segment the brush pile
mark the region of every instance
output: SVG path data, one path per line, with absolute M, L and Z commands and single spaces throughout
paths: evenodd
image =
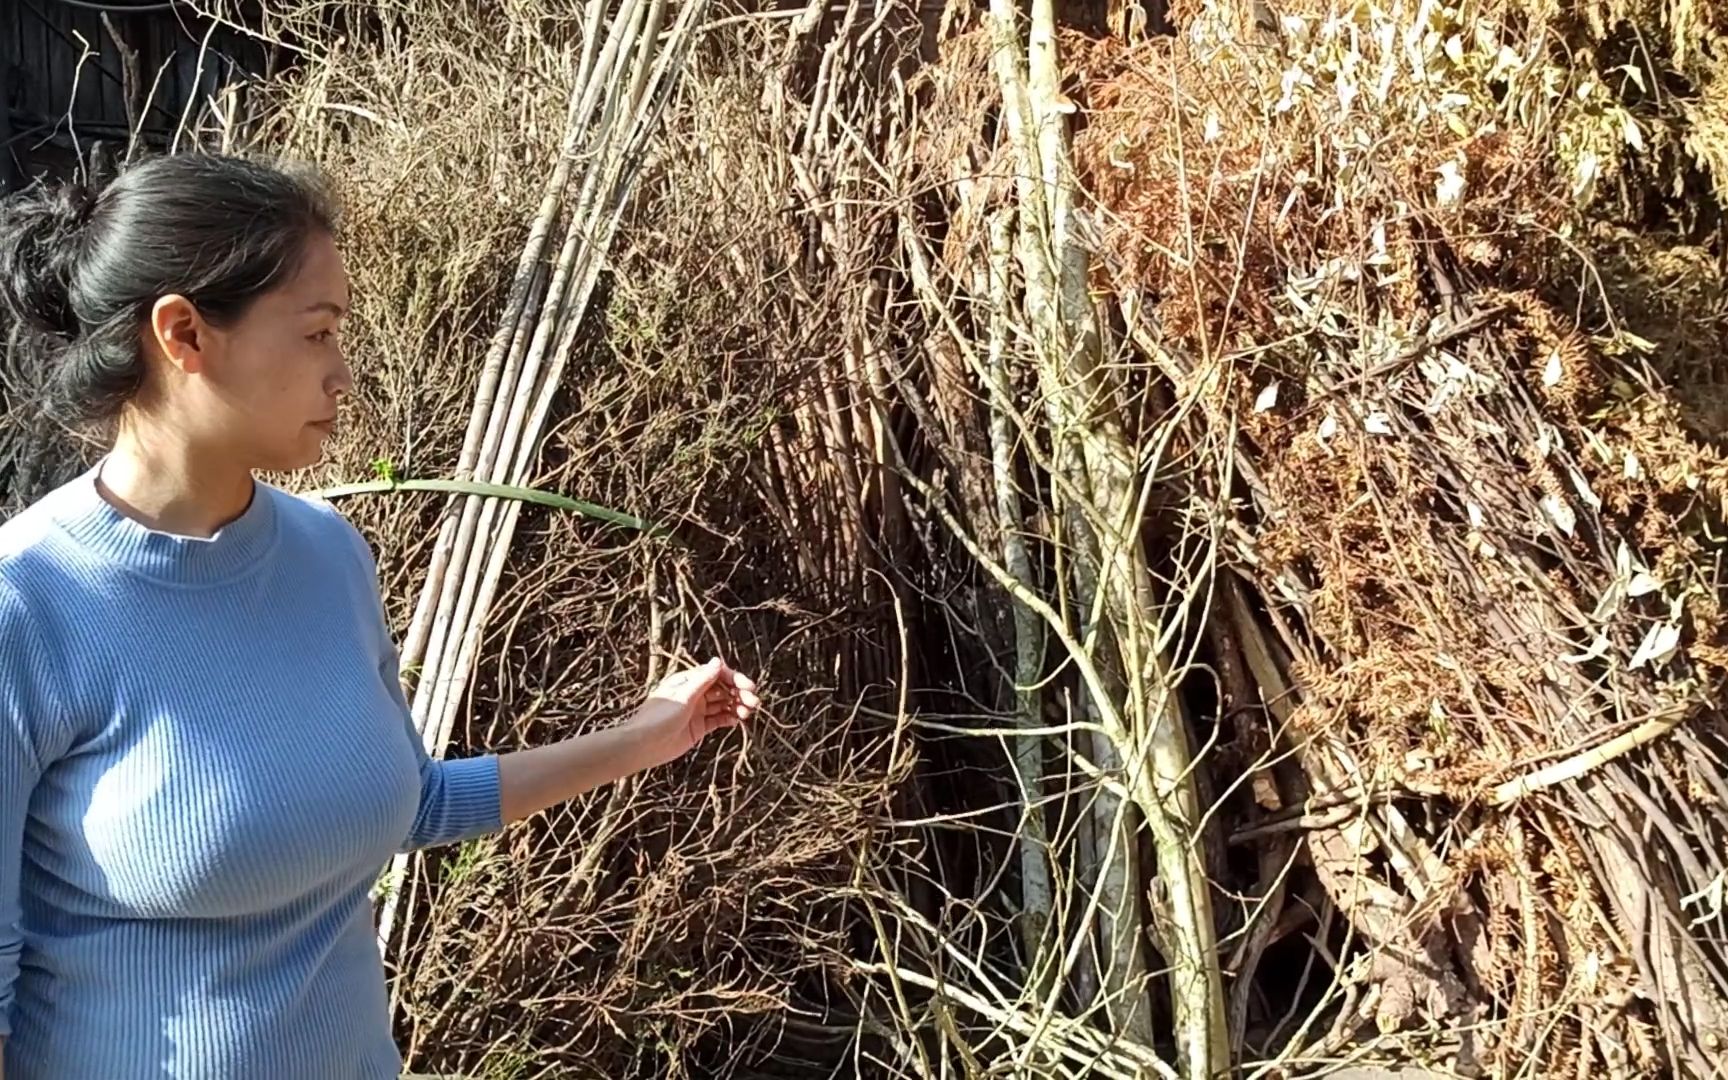
M 666 537 L 522 505 L 501 571 L 467 674 L 443 690 L 452 753 L 512 748 L 610 721 L 668 664 L 719 650 L 761 676 L 771 715 L 748 735 L 415 870 L 397 955 L 402 1034 L 417 1066 L 480 1076 L 1296 1077 L 1373 1063 L 1492 1078 L 1728 1076 L 1728 624 L 1724 620 L 1728 396 L 1728 14 L 1694 0 L 1255 2 L 824 3 L 711 11 L 663 107 L 591 303 L 544 354 L 564 370 L 531 465 L 499 474 L 666 524 Z M 467 475 L 462 436 L 495 328 L 513 323 L 512 284 L 598 30 L 628 7 L 521 0 L 507 5 L 421 4 L 411 18 L 308 3 L 265 29 L 299 50 L 259 140 L 323 163 L 347 198 L 362 416 L 323 481 L 355 479 L 378 457 L 409 478 Z M 457 541 L 434 499 L 400 492 L 348 504 L 379 544 L 399 626 Z
M 1724 89 L 1719 30 L 1691 6 L 1545 15 L 1506 6 L 1418 4 L 1380 8 L 1290 4 L 1258 49 L 1214 6 L 1181 14 L 1187 32 L 1177 49 L 1131 60 L 1096 83 L 1080 157 L 1107 214 L 1099 260 L 1147 362 L 1195 410 L 1179 440 L 1214 458 L 1189 490 L 1226 521 L 1219 555 L 1252 590 L 1222 580 L 1214 605 L 1226 702 L 1268 712 L 1269 752 L 1292 754 L 1267 824 L 1295 798 L 1310 816 L 1302 856 L 1320 888 L 1322 932 L 1336 916 L 1353 941 L 1333 975 L 1343 993 L 1322 1052 L 1361 1046 L 1360 1020 L 1387 1035 L 1431 1026 L 1455 1069 L 1543 1075 L 1719 1075 L 1728 1065 L 1728 953 L 1724 946 L 1724 653 L 1722 530 L 1728 496 L 1718 428 L 1720 303 L 1673 309 L 1677 288 L 1720 298 L 1720 162 L 1709 152 L 1728 132 L 1704 103 Z M 1275 911 L 1294 894 L 1263 882 Z

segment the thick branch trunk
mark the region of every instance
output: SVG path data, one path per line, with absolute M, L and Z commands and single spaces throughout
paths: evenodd
M 1060 91 L 1052 0 L 1034 0 L 1025 67 L 1020 63 L 1016 12 L 1009 0 L 994 0 L 995 64 L 1004 95 L 1007 125 L 1018 156 L 1019 254 L 1025 281 L 1025 310 L 1053 441 L 1053 477 L 1075 574 L 1075 606 L 1083 613 L 1084 640 L 1097 658 L 1112 700 L 1095 711 L 1108 722 L 1093 746 L 1097 766 L 1122 780 L 1135 805 L 1117 806 L 1114 797 L 1100 791 L 1094 813 L 1108 954 L 1104 979 L 1116 1030 L 1137 1041 L 1151 1037 L 1134 836 L 1141 816 L 1150 828 L 1159 860 L 1161 925 L 1165 928 L 1181 1070 L 1190 1077 L 1208 1077 L 1228 1065 L 1226 1019 L 1208 884 L 1194 836 L 1200 817 L 1184 718 L 1156 643 L 1161 621 L 1139 540 L 1136 471 L 1101 364 L 1099 328 L 1087 291 L 1087 255 L 1069 233 L 1075 197 L 1066 116 L 1072 109 Z

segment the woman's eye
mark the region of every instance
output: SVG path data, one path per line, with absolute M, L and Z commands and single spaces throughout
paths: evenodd
M 325 329 L 311 335 L 310 340 L 320 344 L 326 343 L 334 337 L 334 331 Z

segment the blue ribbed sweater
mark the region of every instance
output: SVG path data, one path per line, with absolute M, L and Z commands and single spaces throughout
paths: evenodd
M 98 493 L 93 470 L 0 526 L 0 1032 L 5 1032 L 5 1080 L 379 1080 L 399 1074 L 368 894 L 393 852 L 456 841 L 498 828 L 501 811 L 496 758 L 430 761 L 408 719 L 370 551 L 358 533 L 331 509 L 258 483 L 248 511 L 209 540 L 155 533 L 114 510 Z

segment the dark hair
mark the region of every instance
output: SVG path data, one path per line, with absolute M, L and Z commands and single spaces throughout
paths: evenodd
M 0 201 L 0 308 L 8 309 L 17 325 L 12 348 L 33 364 L 53 410 L 74 421 L 112 420 L 138 392 L 145 376 L 139 333 L 156 300 L 172 293 L 187 297 L 204 317 L 219 326 L 240 318 L 254 300 L 298 271 L 309 237 L 334 230 L 336 209 L 321 181 L 308 171 L 229 156 L 192 153 L 145 159 L 126 168 L 106 186 L 41 183 Z

